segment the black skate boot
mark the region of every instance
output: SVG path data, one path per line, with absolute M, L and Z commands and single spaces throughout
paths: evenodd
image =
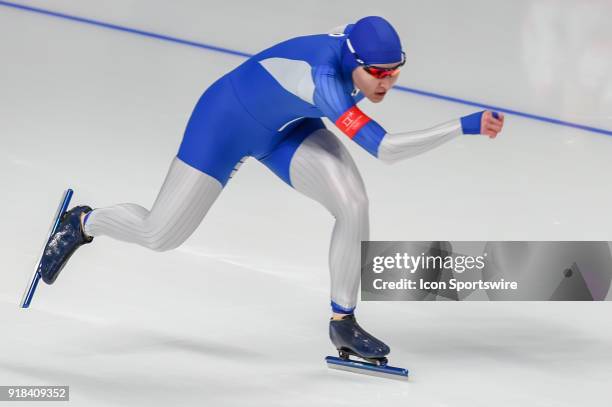
M 90 243 L 94 237 L 87 237 L 82 230 L 80 218 L 82 213 L 87 213 L 93 210 L 88 206 L 77 206 L 68 211 L 62 216 L 60 224 L 55 233 L 50 236 L 45 247 L 41 260 L 39 270 L 41 276 L 44 282 L 51 285 L 57 278 L 60 272 L 74 252 L 82 245 Z
M 341 358 L 348 359 L 348 355 L 355 355 L 372 363 L 379 364 L 386 364 L 387 360 L 386 355 L 390 352 L 390 348 L 384 343 L 373 336 L 360 327 L 355 318 L 354 314 L 349 314 L 339 320 L 330 320 L 329 331 L 331 341 L 335 345 L 339 352 Z
M 344 370 L 359 373 L 399 379 L 408 379 L 408 370 L 387 365 L 387 356 L 391 349 L 384 343 L 365 331 L 357 322 L 354 315 L 350 314 L 339 320 L 330 320 L 329 331 L 331 341 L 337 349 L 340 357 L 327 356 L 326 360 L 328 367 L 335 369 Z M 351 354 L 365 360 L 366 362 L 350 359 Z

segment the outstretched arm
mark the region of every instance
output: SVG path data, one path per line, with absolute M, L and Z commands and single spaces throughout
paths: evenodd
M 459 120 L 450 121 L 428 129 L 416 131 L 396 133 L 386 133 L 382 138 L 377 151 L 377 156 L 380 160 L 391 163 L 407 158 L 412 157 L 432 149 L 463 134 L 483 134 L 494 139 L 501 130 L 503 126 L 504 118 L 503 114 L 489 111 L 485 111 L 472 114 L 464 117 Z

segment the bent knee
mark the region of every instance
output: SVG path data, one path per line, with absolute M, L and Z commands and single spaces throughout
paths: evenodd
M 173 225 L 168 225 L 152 224 L 148 222 L 145 225 L 143 236 L 143 245 L 148 248 L 154 251 L 161 252 L 172 250 L 180 246 L 188 237 L 183 231 Z
M 176 243 L 178 242 L 172 242 L 164 240 L 156 240 L 152 241 L 147 241 L 145 245 L 146 245 L 146 247 L 154 251 L 158 252 L 162 252 L 169 251 L 175 249 L 181 245 L 183 241 Z
M 351 193 L 338 195 L 333 212 L 332 212 L 335 217 L 345 219 L 352 222 L 356 222 L 362 220 L 367 220 L 369 209 L 369 200 L 365 192 L 366 191 L 352 191 Z

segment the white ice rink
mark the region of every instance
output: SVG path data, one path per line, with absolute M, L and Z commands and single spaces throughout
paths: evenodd
M 218 77 L 245 60 L 241 57 L 16 9 L 0 2 L 0 178 L 1 184 L 0 385 L 70 385 L 70 406 L 359 406 L 382 405 L 427 406 L 565 406 L 610 404 L 612 379 L 612 303 L 362 302 L 357 310 L 361 325 L 391 345 L 391 364 L 410 369 L 409 383 L 328 370 L 323 359 L 334 351 L 327 334 L 329 312 L 327 254 L 333 219 L 322 207 L 292 190 L 253 158 L 241 167 L 195 234 L 175 252 L 158 253 L 102 237 L 76 254 L 53 287 L 41 285 L 29 311 L 18 309 L 18 301 L 30 275 L 62 191 L 69 186 L 75 189 L 74 203 L 99 207 L 130 201 L 150 208 L 180 143 L 185 124 L 200 93 Z M 368 14 L 383 15 L 396 25 L 409 58 L 399 80 L 400 85 L 600 129 L 597 133 L 510 114 L 498 140 L 467 136 L 421 156 L 390 166 L 379 162 L 341 135 L 362 173 L 371 203 L 371 240 L 612 240 L 610 175 L 612 171 L 612 15 L 611 1 L 333 1 L 234 1 L 56 0 L 19 3 L 252 54 L 288 37 L 321 32 Z M 364 102 L 365 109 L 390 131 L 419 129 L 473 112 L 479 108 L 396 90 L 380 106 Z

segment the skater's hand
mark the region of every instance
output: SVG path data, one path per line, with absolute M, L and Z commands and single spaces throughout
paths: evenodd
M 501 113 L 487 110 L 474 113 L 461 117 L 461 125 L 463 134 L 480 134 L 485 135 L 492 139 L 496 137 L 498 133 L 502 130 L 504 119 L 504 115 Z
M 480 134 L 486 135 L 491 139 L 497 138 L 498 133 L 502 130 L 504 122 L 504 117 L 503 113 L 494 112 L 490 111 L 485 111 L 482 115 L 481 121 Z

